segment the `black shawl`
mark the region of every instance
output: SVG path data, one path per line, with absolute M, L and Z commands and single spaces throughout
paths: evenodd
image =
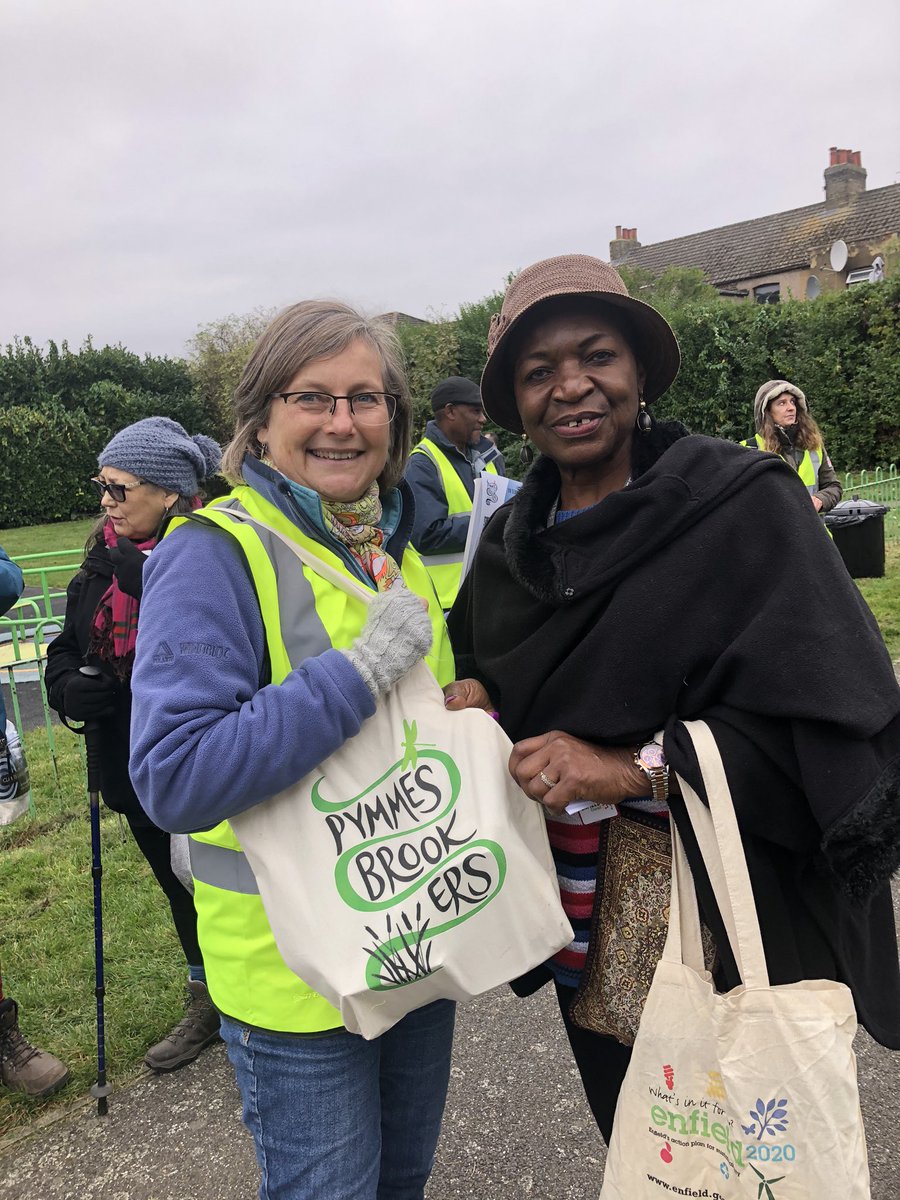
M 663 727 L 670 764 L 700 790 L 700 780 L 679 721 L 701 717 L 710 723 L 722 752 L 742 831 L 773 982 L 831 976 L 851 984 L 863 1024 L 884 1044 L 900 1047 L 900 982 L 888 878 L 900 863 L 900 692 L 880 633 L 796 474 L 778 458 L 694 435 L 677 442 L 637 481 L 577 517 L 546 527 L 559 491 L 559 472 L 550 460 L 538 459 L 519 496 L 491 520 L 449 621 L 459 675 L 483 680 L 513 741 L 556 728 L 601 745 L 635 745 Z M 712 907 L 695 854 L 690 853 L 705 909 Z M 672 807 L 691 853 L 693 840 L 677 800 Z

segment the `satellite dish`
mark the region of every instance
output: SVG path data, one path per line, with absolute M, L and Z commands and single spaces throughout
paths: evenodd
M 842 271 L 846 266 L 848 259 L 848 248 L 844 240 L 838 239 L 832 245 L 830 249 L 830 265 L 833 271 L 838 272 Z
M 819 296 L 821 292 L 821 285 L 818 279 L 815 275 L 810 275 L 807 280 L 805 290 L 806 298 L 811 300 Z

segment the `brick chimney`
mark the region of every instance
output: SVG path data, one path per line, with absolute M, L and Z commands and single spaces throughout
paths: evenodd
M 824 172 L 826 204 L 831 207 L 843 206 L 850 203 L 865 191 L 867 173 L 861 164 L 861 152 L 833 147 L 830 150 L 830 165 Z
M 610 261 L 613 265 L 625 261 L 633 251 L 640 248 L 641 244 L 637 239 L 637 228 L 627 228 L 617 225 L 615 238 L 609 243 Z

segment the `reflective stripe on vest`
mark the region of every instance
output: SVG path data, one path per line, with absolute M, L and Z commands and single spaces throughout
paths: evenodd
M 450 517 L 472 512 L 472 501 L 464 484 L 449 458 L 439 445 L 429 438 L 423 438 L 412 452 L 426 455 L 434 464 L 440 476 Z M 422 559 L 430 575 L 442 606 L 445 610 L 451 607 L 460 588 L 464 553 L 460 552 L 422 555 Z M 499 474 L 491 461 L 485 468 L 485 472 Z
M 285 1032 L 315 1032 L 341 1026 L 339 1011 L 286 967 L 279 953 L 262 905 L 255 876 L 229 823 L 225 820 L 211 830 L 191 835 L 189 842 L 200 940 L 211 998 L 224 1013 L 247 1024 Z M 358 579 L 340 556 L 306 535 L 266 499 L 244 485 L 186 519 L 175 518 L 167 534 L 198 519 L 220 527 L 239 542 L 247 560 L 262 615 L 273 684 L 279 684 L 297 664 L 332 647 L 347 648 L 360 633 L 368 612 L 364 600 L 348 595 L 299 562 L 282 542 L 264 529 L 228 517 L 229 508 L 241 510 L 275 528 L 358 583 Z M 426 660 L 442 685 L 453 679 L 453 662 L 442 614 L 420 557 L 408 546 L 401 565 L 404 580 L 411 589 L 428 598 L 434 634 L 433 650 Z
M 256 878 L 244 853 L 224 846 L 202 841 L 192 835 L 189 839 L 189 852 L 191 871 L 194 880 L 221 889 L 246 895 L 259 895 L 259 888 Z

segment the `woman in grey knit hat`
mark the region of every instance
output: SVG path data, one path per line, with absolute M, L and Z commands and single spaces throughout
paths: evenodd
M 46 680 L 50 703 L 63 719 L 96 721 L 101 758 L 103 799 L 109 808 L 124 814 L 140 849 L 167 898 L 188 968 L 186 1016 L 146 1054 L 145 1064 L 158 1071 L 177 1069 L 191 1061 L 218 1036 L 218 1014 L 209 999 L 197 933 L 197 919 L 192 895 L 172 869 L 172 837 L 149 819 L 134 791 L 128 773 L 131 708 L 131 676 L 138 625 L 144 565 L 168 516 L 198 508 L 201 482 L 218 470 L 222 452 L 214 440 L 202 434 L 191 437 L 177 421 L 158 415 L 136 422 L 117 433 L 98 456 L 99 473 L 92 481 L 104 512 L 88 537 L 85 562 L 68 586 L 64 631 L 49 645 Z M 86 663 L 100 668 L 100 675 L 84 676 L 79 670 Z
M 786 380 L 769 380 L 758 389 L 754 402 L 755 434 L 740 444 L 777 454 L 798 472 L 810 495 L 814 508 L 821 513 L 829 512 L 841 499 L 842 487 L 825 448 L 821 431 L 810 413 L 807 398 L 800 388 Z

